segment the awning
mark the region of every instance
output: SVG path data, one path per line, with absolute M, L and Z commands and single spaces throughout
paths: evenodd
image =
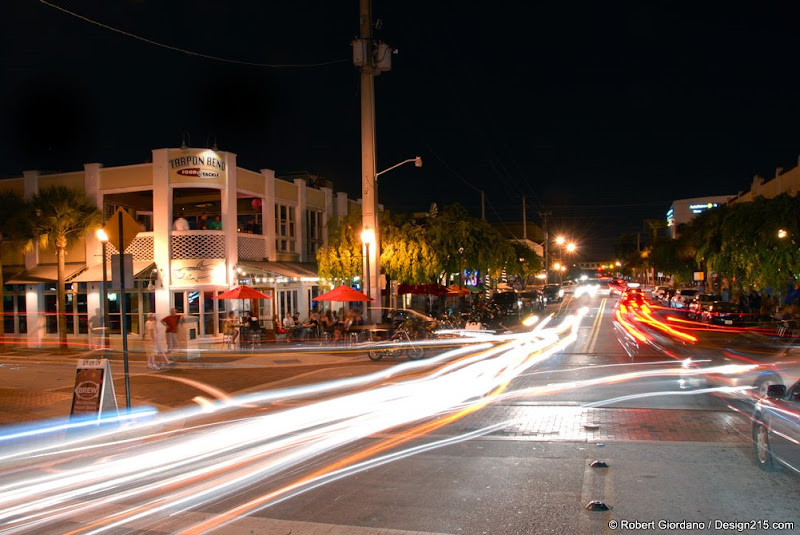
M 102 275 L 103 269 L 102 264 L 97 264 L 78 274 L 73 278 L 68 280 L 68 282 L 101 282 L 103 279 Z M 134 279 L 139 280 L 149 280 L 152 270 L 156 266 L 154 262 L 148 261 L 133 261 L 134 275 Z M 107 263 L 106 267 L 107 271 L 107 280 L 111 280 L 111 276 L 112 270 L 111 263 Z
M 318 279 L 318 275 L 315 264 L 305 263 L 273 262 L 265 262 L 249 261 L 237 264 L 244 272 L 258 276 L 295 278 L 299 279 L 306 278 Z
M 48 265 L 39 265 L 31 269 L 21 272 L 4 282 L 7 284 L 32 284 L 52 282 L 57 281 L 57 265 L 46 264 Z M 65 265 L 64 276 L 66 282 L 69 278 L 81 270 L 85 268 L 85 264 L 81 263 L 68 263 Z

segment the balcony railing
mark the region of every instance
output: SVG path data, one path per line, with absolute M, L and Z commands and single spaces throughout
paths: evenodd
M 188 231 L 171 231 L 171 259 L 225 258 L 225 232 L 215 230 L 190 230 Z M 267 242 L 264 235 L 239 233 L 237 237 L 238 258 L 242 260 L 263 261 L 267 256 Z M 135 261 L 154 261 L 154 237 L 153 232 L 140 232 L 126 251 L 133 255 Z M 118 253 L 113 244 L 109 244 L 107 251 L 107 261 L 110 261 L 110 256 Z

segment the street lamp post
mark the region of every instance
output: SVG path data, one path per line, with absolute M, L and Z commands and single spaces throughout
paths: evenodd
M 96 235 L 102 246 L 102 279 L 101 294 L 102 318 L 102 332 L 103 346 L 105 350 L 109 350 L 109 338 L 108 334 L 109 324 L 108 310 L 107 287 L 107 268 L 106 261 L 108 236 L 102 228 L 96 231 Z
M 371 176 L 371 184 L 365 185 L 364 190 L 364 197 L 362 201 L 362 228 L 367 229 L 372 229 L 373 236 L 372 243 L 374 247 L 367 248 L 367 268 L 369 275 L 365 279 L 369 286 L 367 294 L 377 301 L 379 307 L 373 307 L 370 311 L 369 318 L 372 323 L 380 323 L 381 294 L 379 286 L 380 280 L 380 233 L 377 210 L 378 200 L 377 185 L 379 176 L 404 164 L 413 162 L 416 167 L 422 167 L 422 158 L 418 156 L 400 162 L 382 171 L 375 173 Z
M 364 248 L 364 255 L 365 263 L 364 274 L 365 288 L 367 297 L 371 298 L 370 277 L 370 261 L 369 257 L 370 251 L 370 246 L 375 240 L 375 233 L 371 228 L 367 227 L 361 232 L 361 238 Z

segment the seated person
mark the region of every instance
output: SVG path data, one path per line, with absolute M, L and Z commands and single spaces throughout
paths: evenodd
M 294 337 L 296 324 L 294 319 L 290 312 L 287 311 L 282 321 L 282 325 L 286 332 L 286 341 L 290 342 L 293 337 Z
M 327 310 L 320 319 L 320 324 L 323 331 L 327 333 L 332 333 L 334 328 L 335 322 L 332 315 L 330 310 Z
M 350 327 L 353 323 L 354 318 L 350 311 L 346 311 L 348 312 L 343 315 L 343 320 L 336 323 L 334 327 L 334 335 L 333 342 L 336 343 L 340 341 L 343 341 L 345 333 L 349 332 Z
M 298 339 L 306 339 L 312 336 L 317 336 L 318 329 L 320 325 L 319 317 L 316 312 L 311 312 L 308 319 L 298 327 L 295 328 L 299 331 Z

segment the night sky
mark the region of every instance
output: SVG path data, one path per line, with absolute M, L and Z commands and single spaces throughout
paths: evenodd
M 673 199 L 735 193 L 749 189 L 754 173 L 771 178 L 777 167 L 792 168 L 800 152 L 796 11 L 743 1 L 698 8 L 699 2 L 504 2 L 373 0 L 373 17 L 381 22 L 375 36 L 398 49 L 392 70 L 376 78 L 378 170 L 419 154 L 425 167 L 406 165 L 381 176 L 380 202 L 393 212 L 426 211 L 432 203 L 462 202 L 476 218 L 480 213 L 480 190 L 486 191 L 487 218 L 495 222 L 521 221 L 524 195 L 529 220 L 539 223 L 539 211 L 551 211 L 550 231 L 570 234 L 580 243 L 583 258 L 610 258 L 619 233 L 644 231 L 643 219 L 663 218 Z M 232 64 L 170 50 L 103 28 L 34 0 L 4 2 L 0 138 L 0 176 L 20 176 L 25 169 L 72 171 L 96 160 L 110 167 L 148 161 L 152 148 L 177 147 L 187 132 L 194 147 L 216 145 L 238 155 L 239 166 L 251 169 L 273 168 L 279 175 L 303 170 L 324 176 L 355 199 L 360 191 L 359 73 L 352 65 L 351 40 L 358 35 L 358 0 L 270 2 L 241 1 L 53 0 L 54 4 L 113 28 L 176 48 L 251 63 L 275 65 L 325 65 L 300 67 L 269 67 Z

